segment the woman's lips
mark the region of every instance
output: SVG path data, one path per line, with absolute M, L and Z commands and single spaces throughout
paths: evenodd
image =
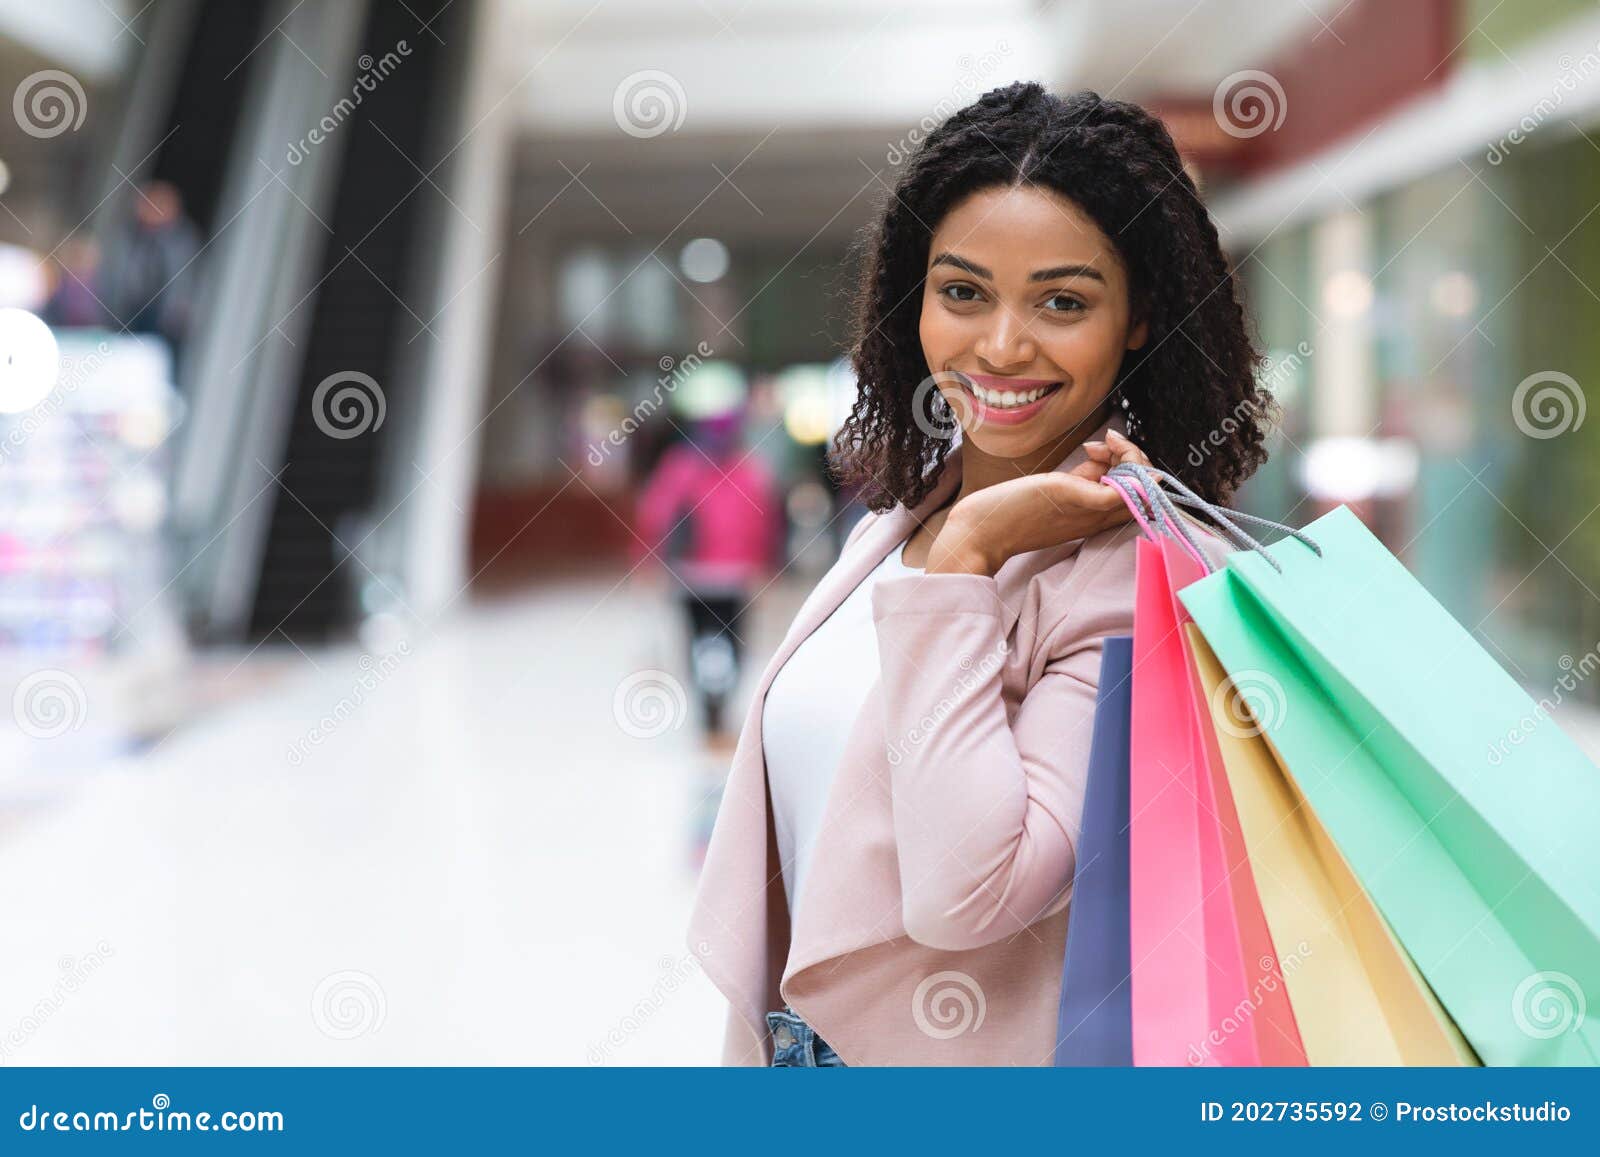
M 972 402 L 976 424 L 1017 425 L 1026 422 L 1042 410 L 1050 398 L 1065 383 L 1043 379 L 994 378 L 981 375 L 967 375 L 958 371 L 955 376 Z M 989 392 L 1009 394 L 1044 388 L 1045 392 L 1036 400 L 1020 405 L 1006 406 L 988 403 L 973 388 L 973 383 Z

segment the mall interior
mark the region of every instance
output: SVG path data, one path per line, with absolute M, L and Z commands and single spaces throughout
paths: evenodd
M 1559 691 L 1558 724 L 1600 757 L 1600 439 L 1584 397 L 1600 361 L 1600 9 L 1577 0 L 917 0 L 0 0 L 0 345 L 0 677 L 13 706 L 0 723 L 0 1064 L 705 1064 L 717 1061 L 725 1006 L 684 941 L 697 870 L 752 683 L 863 507 L 827 471 L 827 448 L 855 397 L 846 351 L 864 235 L 919 138 L 958 107 L 1019 78 L 1142 102 L 1169 125 L 1239 271 L 1284 421 L 1239 508 L 1298 526 L 1345 502 L 1537 699 Z M 761 547 L 756 576 L 694 598 L 676 559 L 703 503 Z

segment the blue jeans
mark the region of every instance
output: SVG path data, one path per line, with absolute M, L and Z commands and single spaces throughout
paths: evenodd
M 773 1067 L 847 1067 L 834 1050 L 788 1005 L 783 1010 L 766 1012 L 766 1020 L 773 1039 Z

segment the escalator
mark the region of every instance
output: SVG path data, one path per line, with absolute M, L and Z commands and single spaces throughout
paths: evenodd
M 328 216 L 309 325 L 300 358 L 277 484 L 269 496 L 272 503 L 247 630 L 248 639 L 317 643 L 348 625 L 356 613 L 354 597 L 369 576 L 352 552 L 361 537 L 360 523 L 350 521 L 370 509 L 380 493 L 383 453 L 394 446 L 403 413 L 415 397 L 407 372 L 431 340 L 419 285 L 427 282 L 428 235 L 454 142 L 441 133 L 459 88 L 471 4 L 446 0 L 414 0 L 408 5 L 374 3 L 362 31 L 357 66 L 366 69 L 359 109 L 330 135 L 346 134 L 339 177 Z

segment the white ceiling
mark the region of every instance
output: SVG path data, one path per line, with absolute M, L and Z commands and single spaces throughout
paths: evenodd
M 0 0 L 0 41 L 14 41 L 85 82 L 90 84 L 113 76 L 138 42 L 126 23 L 134 18 L 135 9 L 125 0 Z
M 1266 64 L 1278 44 L 1315 35 L 1333 0 L 851 0 L 491 0 L 500 28 L 496 79 L 517 111 L 520 135 L 513 212 L 517 228 L 569 236 L 702 231 L 748 240 L 810 236 L 820 245 L 852 236 L 887 193 L 899 161 L 893 153 L 920 123 L 931 125 L 989 89 L 1020 79 L 1039 79 L 1057 90 L 1086 87 L 1120 98 L 1209 94 L 1230 71 Z M 621 129 L 614 101 L 630 79 L 666 94 L 676 127 L 651 136 Z
M 1209 93 L 1220 79 L 1239 68 L 1261 66 L 1276 46 L 1291 38 L 1309 38 L 1337 8 L 1332 0 L 918 0 L 493 0 L 504 7 L 503 58 L 495 65 L 515 91 L 519 115 L 530 132 L 544 136 L 614 131 L 613 98 L 626 79 L 640 73 L 664 74 L 676 82 L 685 119 L 674 135 L 749 129 L 913 125 L 931 112 L 1018 79 L 1038 79 L 1058 89 L 1090 87 L 1118 97 Z

